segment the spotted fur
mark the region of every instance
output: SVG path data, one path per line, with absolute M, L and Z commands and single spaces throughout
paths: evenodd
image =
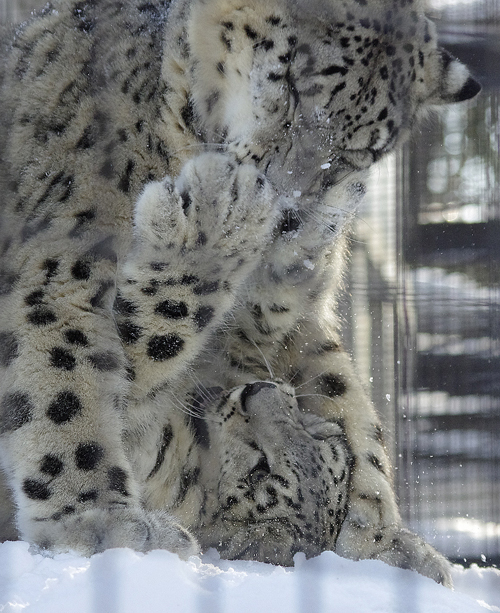
M 17 534 L 43 549 L 92 553 L 117 545 L 144 551 L 161 546 L 187 556 L 201 547 L 220 546 L 224 555 L 290 564 L 296 550 L 312 555 L 329 548 L 350 558 L 378 558 L 450 584 L 447 562 L 427 544 L 401 527 L 379 420 L 340 344 L 335 302 L 343 266 L 347 228 L 364 188 L 365 169 L 404 140 L 417 119 L 429 106 L 469 99 L 480 89 L 464 66 L 436 46 L 435 31 L 415 0 L 272 0 L 185 0 L 63 1 L 49 5 L 16 32 L 6 63 L 2 97 L 3 113 L 1 267 L 0 278 L 1 462 L 16 511 Z M 12 509 L 6 507 L 1 522 L 3 538 L 12 535 Z

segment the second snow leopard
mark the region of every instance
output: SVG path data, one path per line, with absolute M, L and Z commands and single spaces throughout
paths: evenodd
M 479 88 L 464 66 L 436 46 L 435 30 L 413 0 L 342 1 L 180 0 L 77 2 L 66 0 L 50 5 L 16 33 L 3 76 L 2 110 L 8 131 L 2 153 L 1 392 L 1 462 L 16 509 L 16 530 L 22 538 L 51 551 L 73 549 L 88 554 L 118 545 L 145 551 L 161 546 L 186 556 L 198 549 L 188 527 L 204 547 L 219 543 L 228 556 L 287 563 L 298 549 L 312 555 L 328 548 L 350 558 L 378 558 L 450 584 L 447 562 L 428 545 L 401 526 L 379 420 L 341 347 L 335 313 L 336 292 L 342 273 L 348 222 L 364 190 L 365 169 L 403 140 L 421 113 L 430 106 L 473 98 Z

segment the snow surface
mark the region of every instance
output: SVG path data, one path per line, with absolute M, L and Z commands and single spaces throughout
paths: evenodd
M 325 552 L 317 558 L 306 560 L 303 554 L 296 554 L 294 568 L 284 568 L 254 562 L 222 561 L 212 549 L 201 558 L 193 557 L 185 563 L 174 554 L 160 550 L 142 554 L 126 549 L 108 550 L 89 559 L 72 554 L 61 554 L 52 558 L 30 553 L 28 544 L 21 542 L 8 542 L 0 545 L 0 612 L 55 613 L 242 613 L 324 613 L 483 613 L 500 610 L 500 571 L 492 568 L 487 569 L 454 567 L 455 592 L 450 590 L 412 572 L 390 567 L 378 561 L 371 560 L 355 562 L 341 558 L 331 552 Z

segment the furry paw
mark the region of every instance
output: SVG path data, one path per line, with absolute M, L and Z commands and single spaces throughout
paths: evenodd
M 399 526 L 390 526 L 377 529 L 360 527 L 350 522 L 346 521 L 337 542 L 336 551 L 339 555 L 352 559 L 378 559 L 390 565 L 405 569 L 411 569 L 444 585 L 451 588 L 453 584 L 450 571 L 451 566 L 447 559 L 417 535 Z
M 451 588 L 453 586 L 450 571 L 450 564 L 447 559 L 417 535 L 405 529 L 401 528 L 394 531 L 388 530 L 388 535 L 384 535 L 384 540 L 386 543 L 386 549 L 380 552 L 377 557 L 381 560 L 393 566 L 411 569 L 444 585 Z
M 91 509 L 75 515 L 70 515 L 57 521 L 50 520 L 38 525 L 34 535 L 25 535 L 40 549 L 54 552 L 75 551 L 83 555 L 89 556 L 110 548 L 128 547 L 141 552 L 145 552 L 155 549 L 166 549 L 177 554 L 184 559 L 199 552 L 198 544 L 192 535 L 166 513 L 158 511 L 154 512 L 124 507 L 111 507 L 107 509 Z
M 177 253 L 184 266 L 195 265 L 205 267 L 209 263 L 217 262 L 217 267 L 230 271 L 251 261 L 256 262 L 261 255 L 263 247 L 268 241 L 278 213 L 274 191 L 264 177 L 254 166 L 237 163 L 233 156 L 216 153 L 205 153 L 187 162 L 175 183 L 168 177 L 162 182 L 149 184 L 138 201 L 135 213 L 136 235 L 142 244 L 149 244 L 157 251 L 167 251 L 170 259 Z

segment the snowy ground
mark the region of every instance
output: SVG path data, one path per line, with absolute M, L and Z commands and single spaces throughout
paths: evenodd
M 452 591 L 412 572 L 392 568 L 378 561 L 351 562 L 327 551 L 317 558 L 306 561 L 302 554 L 296 555 L 294 568 L 282 568 L 259 563 L 220 561 L 214 551 L 184 563 L 175 555 L 165 551 L 155 551 L 145 555 L 125 549 L 110 550 L 88 559 L 69 554 L 49 558 L 30 554 L 26 542 L 0 544 L 0 612 L 53 613 L 225 613 L 324 613 L 483 613 L 500 610 L 500 570 L 455 567 L 454 574 L 456 589 Z

